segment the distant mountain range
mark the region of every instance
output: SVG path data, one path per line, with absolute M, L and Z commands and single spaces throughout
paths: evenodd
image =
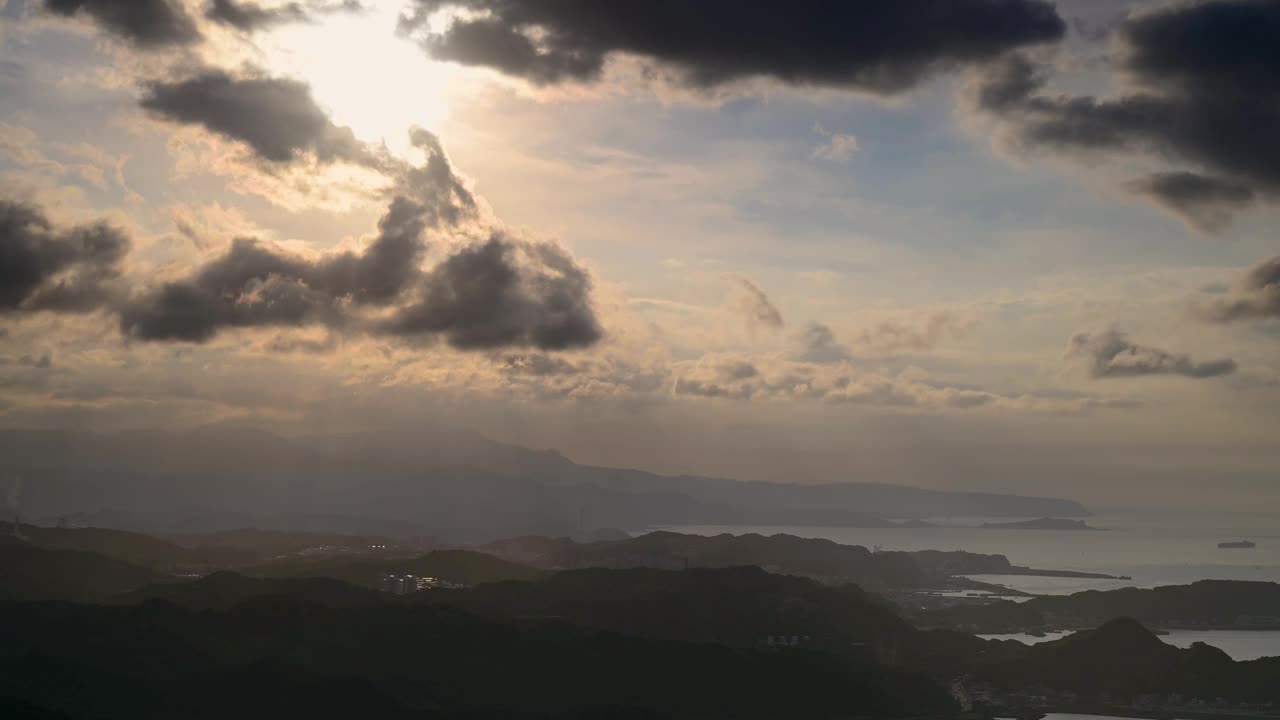
M 397 434 L 355 434 L 288 438 L 261 431 L 225 426 L 213 426 L 186 432 L 131 432 L 107 434 L 74 431 L 0 430 L 0 456 L 6 457 L 5 471 L 23 479 L 21 509 L 27 517 L 71 517 L 72 522 L 163 532 L 204 532 L 244 527 L 407 536 L 429 534 L 448 541 L 478 541 L 521 534 L 580 535 L 593 529 L 691 525 L 892 526 L 891 518 L 955 516 L 1030 517 L 1072 517 L 1089 515 L 1081 504 L 1064 499 L 932 490 L 872 483 L 797 484 L 740 481 L 694 476 L 664 476 L 637 470 L 580 465 L 553 451 L 539 451 L 497 442 L 472 432 L 443 427 L 427 427 Z

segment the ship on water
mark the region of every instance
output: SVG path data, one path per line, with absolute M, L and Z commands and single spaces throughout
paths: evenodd
M 1256 544 L 1248 540 L 1239 540 L 1241 541 L 1222 542 L 1218 544 L 1218 548 L 1233 549 L 1252 549 L 1256 547 Z

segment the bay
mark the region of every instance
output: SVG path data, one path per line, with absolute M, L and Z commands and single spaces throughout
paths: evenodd
M 767 535 L 781 533 L 885 550 L 961 550 L 978 553 L 1004 555 L 1016 566 L 1129 576 L 1128 580 L 993 575 L 974 578 L 1037 594 L 1067 594 L 1080 591 L 1185 584 L 1204 579 L 1244 580 L 1280 582 L 1280 525 L 1273 516 L 1249 515 L 1180 515 L 1113 512 L 1087 518 L 1088 523 L 1100 530 L 1025 530 L 984 528 L 980 525 L 995 518 L 932 518 L 933 527 L 852 528 L 842 527 L 752 526 L 681 526 L 662 529 L 704 535 L 758 533 Z M 1217 543 L 1248 538 L 1257 544 L 1255 549 L 1224 549 Z

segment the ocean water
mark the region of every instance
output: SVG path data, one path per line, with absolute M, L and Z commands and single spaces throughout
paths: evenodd
M 1034 594 L 1068 594 L 1081 591 L 1184 584 L 1204 579 L 1246 580 L 1280 582 L 1280 518 L 1256 515 L 1172 515 L 1109 513 L 1087 518 L 1089 525 L 1103 529 L 1087 531 L 1015 530 L 981 528 L 983 522 L 1006 522 L 1012 519 L 956 518 L 929 520 L 937 526 L 926 528 L 861 528 L 710 526 L 683 526 L 663 529 L 703 535 L 756 533 L 768 535 L 782 533 L 886 550 L 954 550 L 1005 555 L 1013 564 L 1041 569 L 1066 570 L 1130 576 L 1131 580 L 1120 580 L 992 575 L 978 575 L 973 578 Z M 1280 655 L 1280 631 L 1201 631 L 1175 630 L 1160 637 L 1164 642 L 1186 648 L 1198 640 L 1219 648 L 1238 661 Z M 982 636 L 1018 640 L 1031 644 L 1064 637 L 1062 632 L 1040 638 L 1023 635 Z M 1258 546 L 1253 549 L 1221 549 L 1218 542 L 1250 539 Z M 1073 720 L 1087 716 L 1049 715 L 1056 720 Z
M 1041 569 L 1068 570 L 1129 576 L 1132 580 L 1107 580 L 1018 576 L 979 576 L 975 578 L 1036 594 L 1065 594 L 1091 589 L 1101 590 L 1189 583 L 1202 579 L 1250 580 L 1280 582 L 1280 519 L 1273 516 L 1247 515 L 1161 515 L 1126 513 L 1110 513 L 1087 518 L 1089 524 L 1101 530 L 1068 531 L 991 529 L 979 527 L 987 518 L 930 519 L 935 528 L 877 528 L 722 526 L 683 526 L 664 529 L 706 535 L 725 533 L 791 534 L 886 550 L 956 550 L 1005 555 L 1013 564 Z M 1221 549 L 1217 543 L 1248 538 L 1258 545 L 1253 549 Z
M 1041 636 L 1030 635 L 1023 633 L 987 634 L 980 634 L 976 637 L 992 640 L 1015 640 L 1027 645 L 1034 645 L 1064 638 L 1072 634 L 1073 631 L 1056 632 L 1046 633 Z
M 1202 642 L 1222 650 L 1234 660 L 1243 661 L 1280 656 L 1280 631 L 1252 630 L 1172 630 L 1159 638 L 1165 643 L 1184 648 L 1189 647 L 1196 642 Z M 986 639 L 1016 640 L 1025 644 L 1032 645 L 1059 639 L 1071 634 L 1071 631 L 1048 633 L 1042 637 L 1023 634 L 986 634 L 978 636 Z

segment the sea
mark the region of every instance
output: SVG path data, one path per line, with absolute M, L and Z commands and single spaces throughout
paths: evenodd
M 930 518 L 931 528 L 866 528 L 767 526 L 680 526 L 661 529 L 703 535 L 758 533 L 768 535 L 782 533 L 889 551 L 954 550 L 1004 555 L 1014 564 L 1038 569 L 1063 570 L 1124 576 L 1130 579 L 1102 579 L 991 575 L 974 575 L 975 579 L 1038 595 L 1068 594 L 1081 591 L 1185 584 L 1206 579 L 1280 582 L 1280 519 L 1273 515 L 1244 514 L 1144 513 L 1112 510 L 1085 519 L 1094 530 L 1022 530 L 983 528 L 983 522 L 1011 522 L 1021 518 Z M 1176 631 L 1161 638 L 1174 645 L 1188 646 L 1198 640 L 1220 648 L 1239 661 L 1280 654 L 1280 631 Z M 1257 545 L 1251 549 L 1218 548 L 1218 543 L 1248 539 Z M 1018 637 L 1025 642 L 1051 639 Z

